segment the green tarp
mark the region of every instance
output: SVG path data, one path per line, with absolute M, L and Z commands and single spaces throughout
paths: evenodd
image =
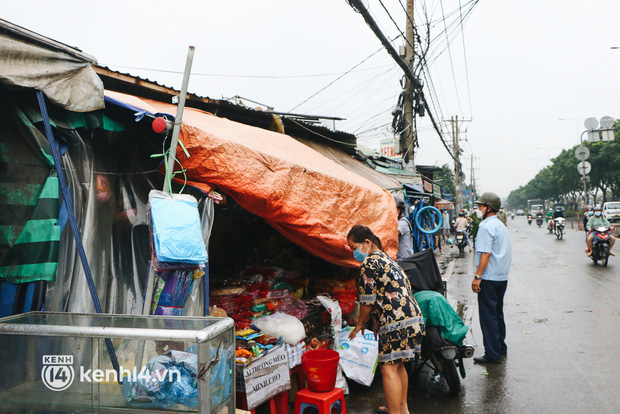
M 424 316 L 425 325 L 430 325 L 440 327 L 441 335 L 443 338 L 452 342 L 458 346 L 462 346 L 463 342 L 468 331 L 468 326 L 464 324 L 458 315 L 444 296 L 437 292 L 428 290 L 416 292 L 415 297 Z

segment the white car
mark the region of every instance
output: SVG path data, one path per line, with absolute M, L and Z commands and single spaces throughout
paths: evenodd
M 620 222 L 620 200 L 615 202 L 607 202 L 603 204 L 602 211 L 605 218 L 611 223 L 615 223 Z

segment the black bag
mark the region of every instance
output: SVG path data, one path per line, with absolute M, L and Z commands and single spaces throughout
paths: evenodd
M 409 278 L 413 293 L 423 290 L 430 290 L 438 292 L 445 296 L 445 285 L 442 279 L 440 270 L 432 250 L 425 249 L 397 262 L 401 267 Z

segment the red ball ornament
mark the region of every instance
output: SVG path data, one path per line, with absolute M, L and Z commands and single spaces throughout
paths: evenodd
M 153 120 L 152 125 L 152 129 L 158 134 L 163 132 L 166 128 L 167 124 L 166 125 L 166 120 L 162 117 L 158 117 Z

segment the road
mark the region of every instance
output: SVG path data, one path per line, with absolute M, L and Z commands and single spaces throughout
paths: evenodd
M 620 413 L 620 362 L 616 353 L 620 345 L 620 257 L 611 257 L 607 268 L 596 266 L 585 255 L 584 233 L 570 229 L 570 220 L 564 239 L 558 240 L 543 227 L 529 226 L 525 217 L 517 217 L 509 222 L 513 259 L 505 302 L 508 354 L 502 365 L 480 365 L 466 359 L 467 378 L 462 380 L 463 388 L 460 396 L 452 397 L 422 390 L 419 386 L 411 386 L 409 407 L 412 413 Z M 466 342 L 475 347 L 477 355 L 483 355 L 482 338 L 478 321 L 476 298 L 470 287 L 474 272 L 473 254 L 466 254 L 465 258 L 457 258 L 449 267 L 448 298 L 455 308 L 462 310 L 462 317 L 470 329 Z M 374 413 L 383 400 L 381 378 L 378 374 L 371 389 L 352 384 L 348 413 Z

